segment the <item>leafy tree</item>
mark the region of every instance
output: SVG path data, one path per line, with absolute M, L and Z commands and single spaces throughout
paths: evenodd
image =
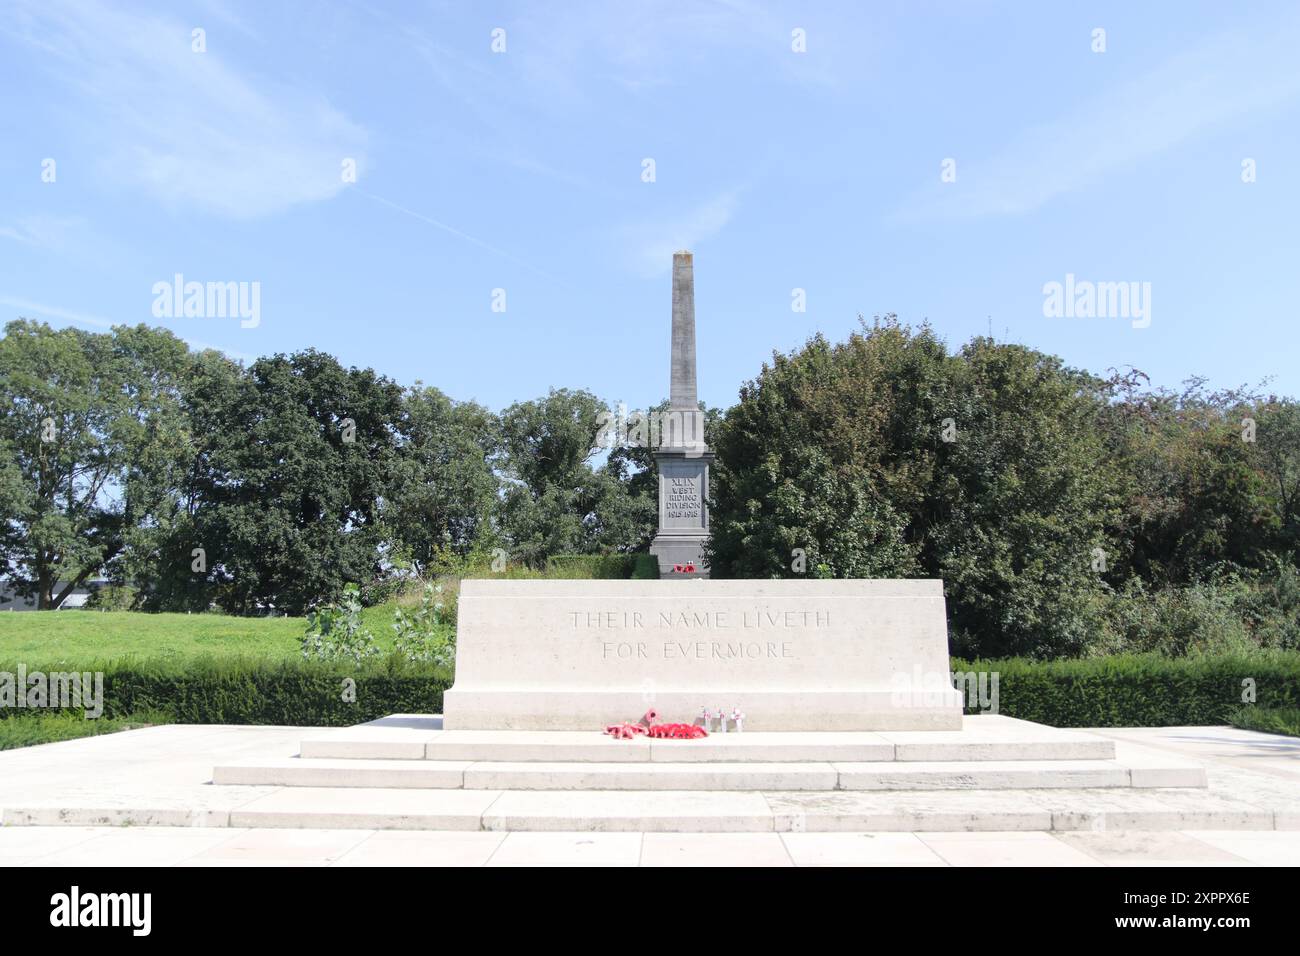
M 757 379 L 742 386 L 739 404 L 730 410 L 718 432 L 712 513 L 711 567 L 715 576 L 793 576 L 816 573 L 837 577 L 915 576 L 918 572 L 919 541 L 924 529 L 911 527 L 908 510 L 921 511 L 934 467 L 940 417 L 936 403 L 946 371 L 943 347 L 927 329 L 914 336 L 890 319 L 838 346 L 818 336 L 791 356 L 776 354 Z
M 543 399 L 513 404 L 501 414 L 502 464 L 507 484 L 501 500 L 501 528 L 509 542 L 511 557 L 536 566 L 553 554 L 629 550 L 642 540 L 645 524 L 654 522 L 654 502 L 629 494 L 618 465 L 592 468 L 592 462 L 602 450 L 597 440 L 604 404 L 588 391 L 553 390 Z
M 195 520 L 199 546 L 206 551 L 219 603 L 228 610 L 243 614 L 270 607 L 293 614 L 339 594 L 346 582 L 365 582 L 382 573 L 382 549 L 387 534 L 379 520 L 382 500 L 399 457 L 402 394 L 400 387 L 370 370 L 344 369 L 333 357 L 312 350 L 257 360 L 236 383 L 220 379 L 205 382 L 192 407 L 198 417 L 194 431 L 205 436 L 195 485 L 203 505 Z
M 1256 437 L 1257 448 L 1256 461 L 1265 478 L 1268 493 L 1275 504 L 1277 540 L 1272 550 L 1278 552 L 1300 553 L 1300 404 L 1293 400 L 1271 397 L 1256 409 L 1257 426 Z
M 0 344 L 0 401 L 7 411 L 0 423 L 0 501 L 6 519 L 0 531 L 0 571 L 6 584 L 20 593 L 36 592 L 40 609 L 57 608 L 74 589 L 118 559 L 128 545 L 131 532 L 147 520 L 153 502 L 163 491 L 184 424 L 176 398 L 188 358 L 186 346 L 165 330 L 117 327 L 111 334 L 94 334 L 71 328 L 57 331 L 42 323 L 20 320 L 8 324 Z
M 1059 361 L 1024 348 L 977 340 L 953 357 L 927 327 L 913 332 L 888 316 L 836 346 L 817 336 L 797 353 L 775 356 L 754 382 L 747 383 L 721 429 L 711 548 L 715 574 L 741 576 L 942 577 L 947 585 L 955 648 L 966 653 L 1048 655 L 1079 651 L 1097 632 L 1095 605 L 1104 585 L 1092 569 L 1093 549 L 1104 546 L 1103 523 L 1110 501 L 1106 473 L 1095 470 L 1102 449 L 1091 426 L 1099 403 L 1090 380 L 1061 367 Z
M 493 466 L 499 442 L 497 417 L 477 403 L 456 403 L 433 387 L 409 389 L 403 396 L 402 441 L 391 472 L 382 515 L 396 545 L 408 556 L 417 574 L 422 576 L 449 556 L 464 558 L 475 550 L 483 550 L 495 543 L 495 532 L 491 522 L 501 485 Z
M 226 406 L 224 399 L 239 388 L 244 368 L 213 349 L 185 355 L 171 392 L 170 414 L 152 428 L 132 466 L 129 481 L 131 507 L 122 554 L 109 568 L 119 583 L 135 588 L 135 605 L 146 610 L 204 611 L 215 601 L 217 576 L 207 554 L 215 537 L 208 528 L 216 502 L 205 479 L 212 452 L 225 438 L 219 414 Z
M 1123 498 L 1111 535 L 1120 543 L 1119 560 L 1110 571 L 1115 585 L 1134 574 L 1158 587 L 1207 579 L 1224 562 L 1241 567 L 1261 567 L 1267 552 L 1287 549 L 1288 487 L 1295 489 L 1296 449 L 1288 440 L 1289 418 L 1295 414 L 1284 405 L 1272 406 L 1245 390 L 1207 392 L 1201 379 L 1191 379 L 1180 392 L 1144 390 L 1144 376 L 1138 373 L 1114 379 L 1107 389 L 1115 397 L 1102 414 L 1099 432 L 1119 477 Z M 1258 419 L 1256 443 L 1244 439 L 1243 419 Z
M 1102 573 L 1112 547 L 1104 531 L 1115 502 L 1113 474 L 1104 464 L 1106 452 L 1094 423 L 1102 400 L 1095 380 L 1063 367 L 1059 359 L 1016 345 L 999 345 L 981 337 L 965 347 L 952 367 L 949 404 L 956 428 L 955 441 L 947 442 L 937 472 L 923 564 L 928 575 L 944 578 L 950 602 L 952 640 L 956 654 L 1049 656 L 1080 653 L 1101 636 L 1100 606 L 1105 592 Z

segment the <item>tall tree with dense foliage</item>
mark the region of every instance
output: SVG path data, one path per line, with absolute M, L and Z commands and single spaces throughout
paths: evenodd
M 1102 575 L 1115 549 L 1105 531 L 1116 503 L 1115 472 L 1106 462 L 1107 452 L 1095 423 L 1103 402 L 1098 381 L 1065 367 L 1059 359 L 1021 346 L 980 338 L 969 343 L 952 362 L 947 399 L 955 428 L 954 441 L 946 442 L 932 489 L 933 499 L 922 557 L 925 573 L 944 579 L 950 603 L 952 641 L 956 653 L 1047 656 L 1079 654 L 1102 636 L 1101 604 L 1106 592 Z
M 1223 566 L 1260 567 L 1269 553 L 1288 550 L 1287 540 L 1294 541 L 1294 514 L 1288 519 L 1289 500 L 1295 489 L 1298 449 L 1289 439 L 1296 427 L 1294 404 L 1265 401 L 1243 389 L 1207 392 L 1201 379 L 1191 379 L 1180 392 L 1143 389 L 1144 377 L 1139 374 L 1117 379 L 1111 388 L 1115 400 L 1106 407 L 1100 426 L 1107 453 L 1122 477 L 1121 506 L 1113 532 L 1119 556 L 1110 571 L 1116 585 L 1133 575 L 1159 587 L 1205 580 Z
M 382 573 L 382 550 L 387 534 L 380 520 L 381 505 L 400 453 L 399 426 L 403 415 L 401 387 L 369 369 L 346 369 L 331 356 L 312 350 L 258 359 L 232 388 L 225 382 L 195 405 L 196 431 L 206 437 L 196 482 L 205 507 L 198 512 L 196 546 L 203 548 L 218 604 L 240 614 L 269 608 L 296 615 L 318 601 L 336 598 L 347 582 L 368 582 Z
M 1300 402 L 1271 396 L 1255 409 L 1257 456 L 1271 498 L 1275 503 L 1277 532 L 1274 550 L 1295 556 L 1300 553 Z
M 493 468 L 500 442 L 497 416 L 474 402 L 455 402 L 434 387 L 418 387 L 407 391 L 403 398 L 402 443 L 392 469 L 382 512 L 384 523 L 393 536 L 395 545 L 419 574 L 426 574 L 445 562 L 465 558 L 475 551 L 484 551 L 497 545 L 497 535 L 492 523 L 501 483 Z
M 928 328 L 913 331 L 888 318 L 834 346 L 818 336 L 793 355 L 779 355 L 746 387 L 720 429 L 712 547 L 714 572 L 728 576 L 943 577 L 949 594 L 955 647 L 962 652 L 1057 654 L 1080 650 L 1094 629 L 1092 606 L 1103 585 L 1092 565 L 1095 549 L 1104 546 L 1103 523 L 1110 500 L 1104 471 L 1095 469 L 1101 450 L 1091 423 L 1098 401 L 1087 378 L 1063 369 L 1058 361 L 1027 349 L 978 340 L 953 357 Z
M 755 380 L 742 386 L 739 400 L 716 431 L 717 458 L 713 479 L 711 565 L 716 576 L 769 577 L 808 575 L 843 577 L 915 576 L 920 542 L 910 535 L 906 505 L 919 506 L 924 500 L 938 440 L 939 416 L 934 404 L 940 394 L 945 360 L 941 344 L 927 330 L 914 337 L 892 322 L 837 346 L 818 336 L 793 355 L 776 354 Z
M 502 464 L 507 484 L 501 501 L 501 529 L 509 544 L 509 558 L 534 565 L 555 554 L 629 550 L 643 539 L 647 525 L 654 524 L 654 502 L 629 494 L 620 467 L 606 462 L 595 468 L 592 463 L 604 449 L 597 438 L 606 406 L 589 391 L 561 389 L 551 391 L 545 398 L 513 404 L 501 414 Z
M 136 607 L 153 611 L 207 611 L 217 598 L 218 570 L 209 564 L 210 543 L 216 540 L 215 521 L 227 484 L 237 483 L 237 477 L 214 483 L 211 471 L 214 461 L 229 440 L 225 416 L 234 405 L 246 379 L 246 369 L 213 349 L 193 354 L 178 388 L 179 417 L 170 419 L 165 441 L 156 441 L 148 456 L 151 465 L 139 483 L 147 491 L 128 530 L 122 555 L 108 570 L 119 583 L 130 586 Z
M 177 399 L 190 357 L 184 344 L 169 333 L 145 327 L 113 329 L 112 334 L 94 334 L 75 329 L 52 330 L 47 324 L 21 320 L 9 323 L 0 342 L 0 403 L 6 410 L 0 422 L 0 508 L 5 520 L 0 530 L 0 573 L 7 587 L 19 593 L 35 593 L 40 609 L 57 608 L 73 590 L 117 560 L 163 490 L 184 425 Z

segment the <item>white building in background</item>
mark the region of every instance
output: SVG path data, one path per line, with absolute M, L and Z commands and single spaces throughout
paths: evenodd
M 58 610 L 67 610 L 84 609 L 92 593 L 111 583 L 107 578 L 95 577 L 88 579 L 70 593 L 59 606 Z M 0 611 L 37 611 L 37 597 L 34 592 L 21 594 L 9 588 L 0 588 Z M 53 589 L 55 594 L 61 593 L 62 589 L 66 586 L 66 582 L 58 582 Z

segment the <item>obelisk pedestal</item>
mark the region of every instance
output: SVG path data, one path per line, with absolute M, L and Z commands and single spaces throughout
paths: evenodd
M 708 577 L 703 547 L 709 536 L 707 501 L 710 464 L 714 456 L 705 442 L 704 419 L 697 399 L 695 327 L 692 253 L 684 251 L 673 254 L 670 403 L 660 428 L 661 444 L 654 454 L 659 471 L 659 503 L 658 530 L 649 550 L 658 558 L 661 578 Z

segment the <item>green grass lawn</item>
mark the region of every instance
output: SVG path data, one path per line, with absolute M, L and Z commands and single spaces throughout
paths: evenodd
M 300 641 L 306 626 L 305 617 L 247 618 L 216 614 L 195 614 L 82 611 L 0 613 L 0 672 L 22 665 L 31 670 L 95 670 L 130 661 L 201 670 L 216 663 L 302 661 Z M 159 709 L 119 716 L 87 720 L 80 711 L 0 711 L 0 750 L 168 723 L 173 717 Z M 362 617 L 382 651 L 392 650 L 394 603 L 364 609 Z
M 146 712 L 125 718 L 103 718 L 88 720 L 79 712 L 50 711 L 25 714 L 20 717 L 8 717 L 0 720 L 0 750 L 4 750 L 142 728 L 170 723 L 169 716 L 160 712 Z
M 235 656 L 275 659 L 296 656 L 305 624 L 303 618 L 245 618 L 214 614 L 195 614 L 80 611 L 0 613 L 0 661 L 78 665 L 86 661 L 112 660 L 127 657 L 158 659 Z
M 1253 706 L 1244 706 L 1229 717 L 1230 722 L 1239 728 L 1292 736 L 1300 737 L 1300 708 L 1264 708 Z
M 63 664 L 84 669 L 87 663 L 132 658 L 174 662 L 199 658 L 239 657 L 272 660 L 300 657 L 305 617 L 240 617 L 216 613 L 190 614 L 115 611 L 71 610 L 64 611 L 0 613 L 0 664 L 25 662 L 29 667 Z M 562 578 L 612 576 L 612 563 L 624 562 L 614 570 L 631 571 L 630 558 L 583 556 L 541 571 L 513 565 L 502 574 L 475 570 L 474 577 L 501 578 Z M 393 616 L 397 602 L 411 608 L 419 604 L 420 592 L 414 588 L 396 599 L 362 610 L 362 620 L 383 653 L 393 649 Z M 442 582 L 451 596 L 459 584 L 453 577 Z
M 254 618 L 209 614 L 70 611 L 0 613 L 0 662 L 48 665 L 59 663 L 82 667 L 88 662 L 130 658 L 173 661 L 203 657 L 239 657 L 265 659 L 297 658 L 300 654 L 300 641 L 306 626 L 304 617 Z M 382 650 L 392 647 L 393 604 L 385 604 L 365 609 L 362 618 Z

